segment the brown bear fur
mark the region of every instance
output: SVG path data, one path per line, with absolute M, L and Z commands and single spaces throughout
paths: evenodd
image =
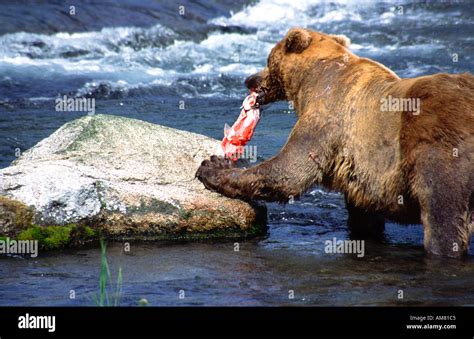
M 298 197 L 316 183 L 344 193 L 349 213 L 349 223 L 354 233 L 383 225 L 384 217 L 403 223 L 424 223 L 425 249 L 430 254 L 458 257 L 467 253 L 474 206 L 474 77 L 467 73 L 459 75 L 439 74 L 414 78 L 402 79 L 386 67 L 372 60 L 356 56 L 347 49 L 348 41 L 341 36 L 329 35 L 294 27 L 271 51 L 266 69 L 251 78 L 265 94 L 264 103 L 285 100 L 293 101 L 298 119 L 285 145 L 277 156 L 248 169 L 237 169 L 232 162 L 215 156 L 203 162 L 196 175 L 207 188 L 235 198 L 286 202 L 292 197 Z M 390 97 L 420 99 L 420 114 L 408 110 L 383 111 L 381 99 Z

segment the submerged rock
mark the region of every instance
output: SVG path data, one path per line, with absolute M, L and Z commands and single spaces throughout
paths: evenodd
M 218 141 L 204 136 L 128 118 L 105 115 L 85 116 L 68 123 L 27 151 L 8 168 L 0 170 L 0 228 L 0 235 L 15 236 L 30 225 L 55 226 L 86 225 L 108 237 L 124 239 L 188 239 L 244 237 L 259 234 L 265 231 L 266 215 L 265 207 L 227 198 L 204 188 L 194 175 L 202 160 L 208 158 L 217 147 Z

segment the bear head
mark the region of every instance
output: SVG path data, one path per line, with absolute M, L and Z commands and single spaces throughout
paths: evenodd
M 301 82 L 301 78 L 308 74 L 308 70 L 323 61 L 328 60 L 340 59 L 341 57 L 350 53 L 346 48 L 350 43 L 349 39 L 342 35 L 330 35 L 317 32 L 302 28 L 291 28 L 282 41 L 279 41 L 271 51 L 267 60 L 267 65 L 264 70 L 248 77 L 245 81 L 245 85 L 250 89 L 255 90 L 261 93 L 260 103 L 265 104 L 280 100 L 291 100 L 291 91 Z

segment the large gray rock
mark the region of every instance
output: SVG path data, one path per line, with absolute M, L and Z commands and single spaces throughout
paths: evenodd
M 105 115 L 85 116 L 68 123 L 26 152 L 9 167 L 0 171 L 0 195 L 9 199 L 3 198 L 3 209 L 9 209 L 5 201 L 12 199 L 29 207 L 33 215 L 31 223 L 45 226 L 50 225 L 82 224 L 98 229 L 108 237 L 147 239 L 184 239 L 216 237 L 239 237 L 257 234 L 264 231 L 266 215 L 265 207 L 253 206 L 239 200 L 233 200 L 207 190 L 193 176 L 201 161 L 214 153 L 218 144 L 216 140 L 200 135 L 128 118 Z M 7 220 L 0 220 L 0 234 L 10 234 L 15 219 L 11 215 Z M 19 227 L 26 227 L 23 220 Z

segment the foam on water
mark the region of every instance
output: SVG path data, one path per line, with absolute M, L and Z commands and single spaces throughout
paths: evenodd
M 129 27 L 104 28 L 98 31 L 77 33 L 62 32 L 50 35 L 19 32 L 0 36 L 0 75 L 15 79 L 20 86 L 34 86 L 34 96 L 53 97 L 67 93 L 95 95 L 94 84 L 102 84 L 102 89 L 107 88 L 107 97 L 147 94 L 182 94 L 192 97 L 218 95 L 240 97 L 246 92 L 241 83 L 246 76 L 264 67 L 268 53 L 277 41 L 293 26 L 307 27 L 328 33 L 347 34 L 353 42 L 351 49 L 360 55 L 369 57 L 386 64 L 401 75 L 420 75 L 427 71 L 442 67 L 417 65 L 417 60 L 434 53 L 440 58 L 448 56 L 448 52 L 472 47 L 468 36 L 457 36 L 457 43 L 452 37 L 438 39 L 439 33 L 432 29 L 434 19 L 441 30 L 446 24 L 466 25 L 471 21 L 459 10 L 451 10 L 448 16 L 438 8 L 404 1 L 387 1 L 381 2 L 359 1 L 261 0 L 227 16 L 220 16 L 209 20 L 206 25 L 223 29 L 210 30 L 203 39 L 191 39 L 181 32 L 159 24 L 147 28 Z M 0 79 L 0 99 L 7 100 L 17 97 L 28 97 L 28 92 L 15 91 L 14 95 L 8 92 L 10 82 L 4 84 Z M 411 27 L 415 31 L 421 29 L 426 33 L 415 35 L 404 31 L 404 27 Z M 45 85 L 43 80 L 52 77 L 57 81 Z M 240 27 L 239 32 L 224 30 L 230 27 Z M 470 58 L 467 52 L 461 62 Z M 414 64 L 415 68 L 407 69 Z
M 23 33 L 8 34 L 0 38 L 0 72 L 7 74 L 19 72 L 28 78 L 79 76 L 90 79 L 77 92 L 82 93 L 94 83 L 108 83 L 112 89 L 124 92 L 123 87 L 132 89 L 170 85 L 177 81 L 186 80 L 198 80 L 195 92 L 203 94 L 200 87 L 206 87 L 206 82 L 198 82 L 203 77 L 217 79 L 223 75 L 241 80 L 247 75 L 255 72 L 261 67 L 272 44 L 258 40 L 255 36 L 232 33 L 226 34 L 218 33 L 210 34 L 208 38 L 199 42 L 168 39 L 174 36 L 173 32 L 158 25 L 149 29 L 127 28 L 116 28 L 104 29 L 99 32 L 76 33 L 72 34 L 60 33 L 51 36 Z M 158 32 L 163 39 L 153 37 Z M 58 93 L 50 93 L 53 98 Z M 215 92 L 222 94 L 226 91 Z

